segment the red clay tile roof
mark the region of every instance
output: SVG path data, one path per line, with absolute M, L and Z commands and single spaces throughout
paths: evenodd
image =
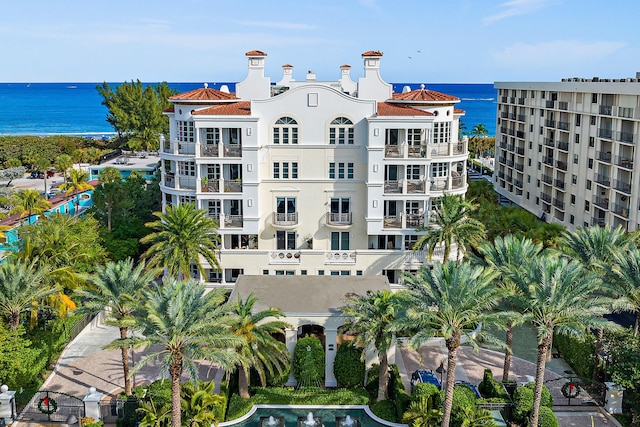
M 455 108 L 454 109 L 454 114 L 466 114 L 466 111 L 461 109 Z
M 266 56 L 268 55 L 264 52 L 259 50 L 251 50 L 253 51 L 246 52 L 245 55 L 248 56 Z
M 373 56 L 378 57 L 382 57 L 383 55 L 384 54 L 380 51 L 368 51 L 362 54 L 363 57 L 369 57 Z
M 347 64 L 343 64 L 345 65 L 341 65 L 340 68 L 340 69 L 351 68 L 351 66 Z
M 191 113 L 194 115 L 251 115 L 250 101 L 235 102 L 237 103 L 224 104 L 210 107 L 199 110 L 195 110 Z
M 417 109 L 410 106 L 394 104 L 391 104 L 387 102 L 378 102 L 377 115 L 380 116 L 433 116 L 433 113 Z
M 212 88 L 205 87 L 178 94 L 170 97 L 169 100 L 182 101 L 182 100 L 191 101 L 214 101 L 237 100 L 237 99 L 234 93 L 228 93 Z
M 395 93 L 391 96 L 393 100 L 404 101 L 412 101 L 443 102 L 447 101 L 452 102 L 457 102 L 461 100 L 457 97 L 453 96 L 430 90 L 422 89 L 414 90 L 404 93 Z
M 175 108 L 173 106 L 167 109 L 163 110 L 163 113 L 173 113 L 175 112 Z
M 294 68 L 293 65 L 288 64 L 284 64 L 283 66 L 282 64 L 282 68 Z

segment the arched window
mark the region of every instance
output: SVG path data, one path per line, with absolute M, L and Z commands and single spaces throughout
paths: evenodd
M 343 117 L 338 117 L 332 121 L 330 126 L 329 133 L 329 143 L 342 145 L 347 144 L 354 144 L 354 133 L 353 122 L 347 118 Z
M 298 127 L 297 121 L 290 117 L 285 116 L 278 119 L 275 123 L 273 131 L 273 144 L 298 144 Z

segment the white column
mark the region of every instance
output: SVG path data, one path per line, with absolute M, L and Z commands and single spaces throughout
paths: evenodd
M 15 402 L 15 391 L 9 391 L 7 385 L 2 385 L 0 388 L 0 418 L 4 419 L 5 425 L 12 424 L 14 420 L 13 417 L 16 413 Z
M 103 393 L 97 392 L 95 387 L 90 387 L 87 394 L 83 400 L 85 408 L 85 417 L 89 417 L 94 419 L 96 421 L 102 421 L 102 415 L 100 406 L 100 402 L 103 396 Z
M 335 377 L 333 368 L 337 349 L 337 330 L 325 329 L 325 386 L 330 387 L 337 387 L 337 381 Z

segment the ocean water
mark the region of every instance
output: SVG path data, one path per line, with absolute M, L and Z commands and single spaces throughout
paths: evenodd
M 101 103 L 102 98 L 95 87 L 101 83 L 0 83 L 0 135 L 58 135 L 62 134 L 92 136 L 113 135 L 113 128 L 106 122 L 107 110 Z M 495 135 L 497 93 L 492 84 L 430 84 L 425 88 L 458 97 L 462 100 L 456 107 L 465 110 L 466 114 L 462 119 L 468 133 L 476 124 L 483 124 L 491 136 Z M 201 87 L 203 83 L 167 83 L 170 87 L 181 93 Z M 404 86 L 409 86 L 413 89 L 419 88 L 420 84 L 399 83 L 393 84 L 395 92 L 401 92 Z M 219 89 L 221 85 L 226 84 L 231 91 L 235 91 L 235 83 L 211 83 L 208 86 Z M 113 87 L 119 83 L 109 83 Z

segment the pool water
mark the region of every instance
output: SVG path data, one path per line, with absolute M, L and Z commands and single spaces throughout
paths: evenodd
M 371 413 L 366 406 L 314 406 L 282 405 L 255 405 L 249 413 L 243 417 L 236 420 L 220 423 L 219 426 L 248 427 L 260 427 L 260 420 L 262 417 L 267 418 L 272 415 L 276 420 L 280 417 L 284 417 L 284 427 L 298 427 L 298 420 L 301 416 L 305 421 L 311 411 L 314 419 L 322 418 L 322 426 L 318 424 L 314 427 L 345 427 L 336 425 L 336 417 L 344 419 L 348 415 L 354 420 L 359 420 L 359 425 L 355 421 L 352 427 L 379 427 L 390 426 L 394 427 L 406 425 L 391 423 L 380 419 Z M 303 423 L 301 427 L 307 427 Z M 266 427 L 266 421 L 263 426 Z

